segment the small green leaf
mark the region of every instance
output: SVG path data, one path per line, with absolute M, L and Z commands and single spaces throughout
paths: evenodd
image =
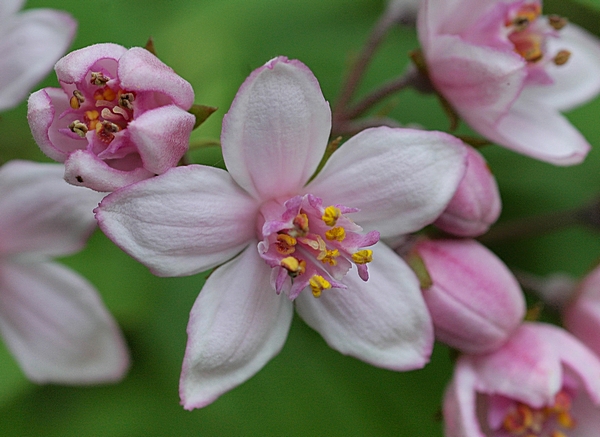
M 188 112 L 195 116 L 196 120 L 193 129 L 198 128 L 201 124 L 205 122 L 208 117 L 219 108 L 201 105 L 194 104 Z
M 154 44 L 153 38 L 151 37 L 149 37 L 144 47 L 147 50 L 154 55 L 157 56 Z

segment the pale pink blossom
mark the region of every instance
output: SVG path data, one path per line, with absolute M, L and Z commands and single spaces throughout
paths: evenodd
M 415 246 L 414 251 L 423 261 L 432 284 L 423 290 L 423 295 L 434 324 L 434 331 L 436 339 L 464 353 L 478 354 L 492 351 L 500 347 L 521 323 L 525 314 L 525 301 L 520 287 L 516 279 L 500 259 L 484 246 L 474 240 L 422 240 Z
M 446 390 L 443 409 L 446 437 L 515 437 L 519 436 L 552 437 L 562 436 L 577 437 L 596 436 L 600 427 L 600 362 L 597 357 L 575 338 L 565 331 L 555 326 L 538 323 L 524 323 L 500 350 L 484 355 L 464 355 L 458 359 L 451 384 Z
M 56 161 L 65 163 L 65 180 L 74 185 L 82 185 L 98 191 L 109 192 L 129 184 L 161 174 L 177 164 L 188 148 L 190 134 L 196 118 L 186 111 L 193 105 L 194 95 L 191 85 L 147 50 L 139 47 L 128 49 L 118 45 L 106 43 L 94 45 L 72 52 L 58 61 L 55 67 L 61 88 L 46 88 L 31 94 L 28 107 L 28 119 L 34 138 L 44 153 Z
M 464 171 L 466 153 L 461 142 L 443 133 L 385 128 L 368 129 L 347 141 L 333 154 L 319 174 L 311 179 L 326 149 L 331 127 L 331 111 L 312 72 L 301 62 L 279 56 L 253 72 L 239 90 L 224 121 L 221 139 L 224 160 L 229 171 L 196 165 L 174 168 L 165 174 L 116 191 L 104 199 L 96 212 L 102 230 L 117 244 L 160 276 L 189 275 L 220 266 L 211 274 L 192 309 L 188 329 L 189 335 L 180 384 L 180 396 L 186 410 L 205 406 L 261 369 L 283 347 L 291 321 L 294 305 L 302 318 L 323 336 L 331 347 L 377 366 L 401 371 L 423 366 L 428 361 L 433 339 L 431 322 L 422 299 L 417 278 L 400 257 L 378 239 L 414 232 L 435 219 L 450 200 Z
M 13 161 L 0 167 L 0 331 L 8 348 L 13 354 L 28 378 L 39 383 L 89 384 L 119 380 L 128 368 L 128 353 L 120 331 L 91 284 L 73 271 L 52 261 L 51 257 L 69 255 L 81 249 L 95 225 L 92 210 L 101 197 L 98 193 L 66 184 L 62 179 L 63 165 Z
M 563 320 L 565 327 L 598 355 L 600 357 L 600 267 L 596 267 L 593 271 L 586 276 L 577 286 L 572 288 L 573 293 L 573 297 L 570 303 L 563 308 Z
M 444 212 L 434 222 L 435 226 L 448 233 L 462 237 L 476 237 L 485 233 L 498 218 L 501 211 L 501 199 L 496 181 L 485 159 L 474 148 L 468 147 L 467 169 L 456 192 Z
M 430 79 L 437 90 L 471 127 L 494 142 L 534 158 L 559 165 L 569 165 L 581 162 L 589 151 L 590 145 L 559 111 L 571 109 L 596 96 L 600 90 L 600 43 L 598 39 L 560 17 L 546 17 L 541 15 L 541 2 L 537 0 L 423 0 L 418 16 L 418 32 Z
M 0 7 L 0 110 L 9 109 L 24 100 L 34 85 L 47 75 L 56 61 L 66 52 L 74 37 L 77 25 L 71 16 L 67 13 L 50 9 L 33 9 L 20 12 L 25 0 L 2 0 Z

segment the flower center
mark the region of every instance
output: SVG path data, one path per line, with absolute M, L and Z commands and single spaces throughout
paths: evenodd
M 304 288 L 310 287 L 314 297 L 319 297 L 323 291 L 332 288 L 347 288 L 341 281 L 354 263 L 362 280 L 368 281 L 368 271 L 367 264 L 372 261 L 373 251 L 365 248 L 375 244 L 379 239 L 379 234 L 376 230 L 362 235 L 362 229 L 345 215 L 359 210 L 338 205 L 323 207 L 322 199 L 310 194 L 289 199 L 282 205 L 276 202 L 265 204 L 260 210 L 265 221 L 260 231 L 262 239 L 258 246 L 259 254 L 273 270 L 272 283 L 278 295 L 284 289 L 291 299 L 295 299 Z
M 107 146 L 115 137 L 116 133 L 126 128 L 129 122 L 133 117 L 133 103 L 135 99 L 135 93 L 121 89 L 118 83 L 110 83 L 111 79 L 102 72 L 93 72 L 89 73 L 89 81 L 79 89 L 75 89 L 69 103 L 72 109 L 79 117 L 68 125 L 69 130 L 84 139 L 89 131 L 94 131 L 98 140 Z
M 509 409 L 503 421 L 501 429 L 509 434 L 509 436 L 528 437 L 567 437 L 566 431 L 576 428 L 576 423 L 571 414 L 572 396 L 562 389 L 555 397 L 554 404 L 537 409 L 531 407 L 525 404 L 518 402 Z
M 533 64 L 539 62 L 546 56 L 545 49 L 545 44 L 547 36 L 558 36 L 557 32 L 567 24 L 567 20 L 561 17 L 555 15 L 549 16 L 546 24 L 539 19 L 541 15 L 541 5 L 538 3 L 525 3 L 516 8 L 509 11 L 504 24 L 508 32 L 508 39 L 514 46 L 514 51 L 529 63 Z M 552 61 L 557 65 L 562 65 L 568 61 L 571 52 L 565 50 L 561 50 L 554 55 Z

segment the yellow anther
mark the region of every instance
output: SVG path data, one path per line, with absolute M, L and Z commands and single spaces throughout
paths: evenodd
M 289 234 L 295 237 L 304 236 L 308 233 L 309 229 L 309 225 L 308 216 L 304 213 L 300 213 L 295 217 L 293 221 L 294 228 L 288 231 Z
M 327 207 L 326 207 L 322 216 L 322 219 L 325 224 L 329 226 L 335 226 L 336 223 L 338 219 L 341 215 L 341 213 L 340 209 L 334 206 L 329 206 Z
M 353 254 L 352 255 L 352 260 L 357 264 L 366 264 L 372 261 L 373 257 L 372 258 L 373 251 L 368 249 L 364 249 L 358 251 Z
M 284 255 L 288 255 L 294 252 L 297 242 L 296 238 L 286 234 L 277 234 L 277 241 L 276 246 L 278 252 Z
M 331 285 L 326 279 L 319 275 L 314 275 L 310 278 L 309 282 L 313 295 L 313 296 L 318 298 L 323 290 L 331 288 Z
M 554 64 L 558 66 L 564 65 L 569 59 L 571 55 L 571 52 L 567 50 L 560 50 L 553 59 Z
M 337 262 L 336 258 L 340 256 L 339 250 L 335 249 L 333 250 L 326 250 L 322 252 L 317 256 L 317 260 L 322 261 L 320 262 L 326 263 L 332 266 L 336 266 Z
M 88 129 L 87 125 L 78 120 L 76 120 L 71 123 L 68 126 L 71 131 L 75 133 L 80 137 L 83 138 L 85 137 L 88 130 Z
M 290 256 L 281 260 L 280 265 L 287 270 L 289 275 L 294 278 L 299 275 L 305 272 L 306 264 L 305 260 L 299 260 L 296 258 Z
M 70 105 L 72 109 L 79 109 L 81 105 L 85 102 L 85 99 L 82 93 L 78 90 L 73 90 L 73 95 L 70 100 Z
M 120 106 L 127 109 L 133 109 L 133 105 L 131 104 L 135 101 L 135 97 L 133 93 L 123 93 L 119 92 L 119 106 Z
M 557 421 L 563 428 L 572 429 L 575 427 L 575 421 L 573 417 L 571 416 L 569 412 L 562 412 L 557 415 L 556 419 Z
M 107 77 L 101 72 L 92 72 L 91 75 L 90 83 L 99 86 L 105 85 L 110 79 Z
M 343 241 L 344 240 L 346 236 L 345 229 L 342 227 L 335 227 L 325 232 L 326 239 L 329 240 Z
M 87 120 L 87 121 L 91 121 L 96 120 L 99 118 L 99 112 L 95 110 L 91 110 L 89 111 L 85 111 L 84 115 Z

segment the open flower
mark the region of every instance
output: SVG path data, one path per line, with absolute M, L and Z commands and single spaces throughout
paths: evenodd
M 98 44 L 72 52 L 58 61 L 55 68 L 62 89 L 46 88 L 33 93 L 29 99 L 28 118 L 34 138 L 44 153 L 56 161 L 65 163 L 65 180 L 74 185 L 81 185 L 100 191 L 109 192 L 121 187 L 165 172 L 177 164 L 188 148 L 189 137 L 196 118 L 186 111 L 193 105 L 194 95 L 191 85 L 147 50 L 137 47 L 128 50 L 116 44 Z
M 434 87 L 475 130 L 498 144 L 538 159 L 559 165 L 569 165 L 579 163 L 585 158 L 590 146 L 577 130 L 558 112 L 575 107 L 596 96 L 600 89 L 600 42 L 582 29 L 558 16 L 541 17 L 541 2 L 537 0 L 488 1 L 474 0 L 423 0 L 418 19 L 418 32 L 429 75 Z
M 25 0 L 3 0 L 0 9 L 0 110 L 8 109 L 23 101 L 34 85 L 47 75 L 56 61 L 64 54 L 74 37 L 77 25 L 71 16 L 64 12 L 48 9 L 35 9 L 19 12 Z
M 0 331 L 8 347 L 31 380 L 41 383 L 87 384 L 114 381 L 122 377 L 128 366 L 128 353 L 120 331 L 91 284 L 71 270 L 49 260 L 50 257 L 68 255 L 81 249 L 95 225 L 92 210 L 101 197 L 98 193 L 68 185 L 62 180 L 63 166 L 56 164 L 43 164 L 20 161 L 13 161 L 0 167 Z
M 420 368 L 428 359 L 432 345 L 432 325 L 420 293 L 418 280 L 407 265 L 386 245 L 377 240 L 416 231 L 436 218 L 451 198 L 465 169 L 465 150 L 461 142 L 446 134 L 381 127 L 367 130 L 350 139 L 332 155 L 320 173 L 307 184 L 324 154 L 331 127 L 331 112 L 315 78 L 305 64 L 279 56 L 253 72 L 239 90 L 223 123 L 221 144 L 228 171 L 196 165 L 175 168 L 161 176 L 126 187 L 107 196 L 96 211 L 101 229 L 117 244 L 160 276 L 189 275 L 219 266 L 208 279 L 191 312 L 180 389 L 183 406 L 189 410 L 207 405 L 226 391 L 248 379 L 283 347 L 292 318 L 293 298 L 300 316 L 324 337 L 331 347 L 377 366 L 398 370 Z
M 597 435 L 600 425 L 600 363 L 593 353 L 565 331 L 553 326 L 539 323 L 524 323 L 501 349 L 486 355 L 464 355 L 458 359 L 452 381 L 445 394 L 444 403 L 445 437 L 585 437 Z

